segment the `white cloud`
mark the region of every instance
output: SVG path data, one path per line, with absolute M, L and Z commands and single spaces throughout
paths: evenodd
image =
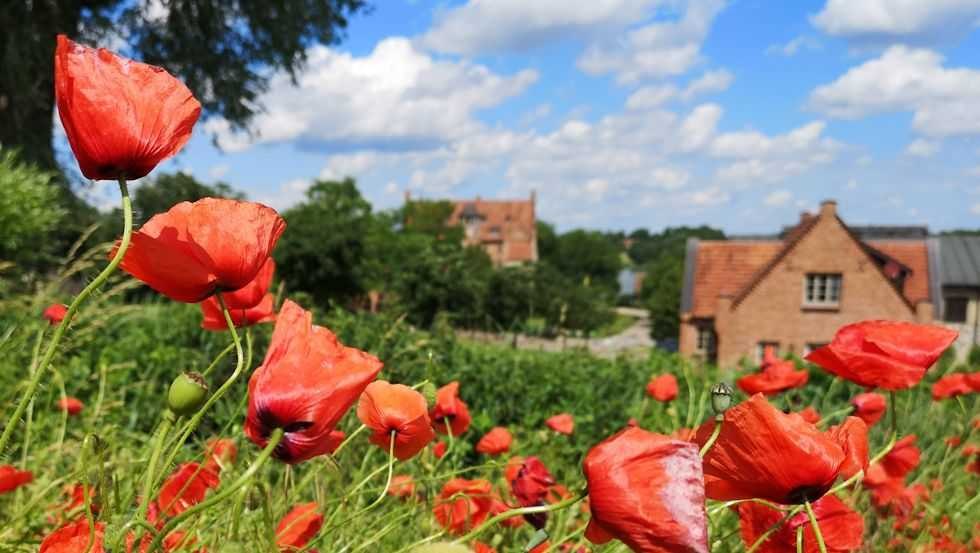
M 226 121 L 216 118 L 205 126 L 216 134 L 220 145 L 231 151 L 243 150 L 257 143 L 296 141 L 302 144 L 329 144 L 355 148 L 373 146 L 399 150 L 426 148 L 473 133 L 483 127 L 473 116 L 474 112 L 497 105 L 509 98 L 520 94 L 536 81 L 537 73 L 531 69 L 509 76 L 501 76 L 482 66 L 463 61 L 457 62 L 437 60 L 415 49 L 406 38 L 392 37 L 380 41 L 368 56 L 357 57 L 316 45 L 308 51 L 308 66 L 298 77 L 298 86 L 293 86 L 288 75 L 279 73 L 271 80 L 269 90 L 259 99 L 266 109 L 254 119 L 255 137 L 232 133 Z
M 692 193 L 688 196 L 690 204 L 700 207 L 711 206 L 727 203 L 730 199 L 730 194 L 719 186 L 713 186 Z
M 675 190 L 684 187 L 689 181 L 691 177 L 690 173 L 683 169 L 664 167 L 658 167 L 652 171 L 651 175 L 655 184 L 666 190 Z
M 722 114 L 722 108 L 716 104 L 704 104 L 695 108 L 684 120 L 679 128 L 677 138 L 680 151 L 689 152 L 703 148 L 711 139 L 715 132 L 717 124 Z
M 822 10 L 811 17 L 811 23 L 826 33 L 869 44 L 885 44 L 898 41 L 924 44 L 945 42 L 964 35 L 974 27 L 980 17 L 980 0 L 828 0 Z
M 320 178 L 324 180 L 339 180 L 348 177 L 357 178 L 372 168 L 372 167 L 378 160 L 378 154 L 373 151 L 360 151 L 355 153 L 333 155 L 328 158 L 326 163 L 320 174 Z
M 926 158 L 931 157 L 939 151 L 941 147 L 939 143 L 935 141 L 931 141 L 919 138 L 914 140 L 907 145 L 905 152 L 908 155 Z
M 714 93 L 724 91 L 730 87 L 734 79 L 734 75 L 726 70 L 723 69 L 706 72 L 700 77 L 691 82 L 679 95 L 682 100 L 690 100 L 700 95 Z
M 641 21 L 647 14 L 651 6 L 658 4 L 659 0 L 594 0 L 579 2 L 563 0 L 471 0 L 466 4 L 437 13 L 435 25 L 418 40 L 424 47 L 443 52 L 472 56 L 480 53 L 524 51 L 569 36 L 589 37 L 604 29 L 618 28 Z
M 679 91 L 674 85 L 667 85 L 653 85 L 640 88 L 633 92 L 627 99 L 626 105 L 628 109 L 637 110 L 647 110 L 659 107 L 664 104 L 677 97 Z
M 765 52 L 770 55 L 780 55 L 786 57 L 791 57 L 804 50 L 817 50 L 821 48 L 820 42 L 811 37 L 801 35 L 794 38 L 784 44 L 776 44 L 770 45 Z
M 653 85 L 642 87 L 633 92 L 627 100 L 626 107 L 633 110 L 646 110 L 658 107 L 675 99 L 689 102 L 699 96 L 723 91 L 729 88 L 734 79 L 734 75 L 727 70 L 721 69 L 706 72 L 682 89 L 671 84 Z
M 523 114 L 520 119 L 520 125 L 525 127 L 533 124 L 549 116 L 553 110 L 549 103 L 541 103 L 531 110 Z
M 577 62 L 579 68 L 590 75 L 615 74 L 618 82 L 626 84 L 653 78 L 661 78 L 685 73 L 702 59 L 700 49 L 714 19 L 724 6 L 723 0 L 688 0 L 682 14 L 670 20 L 659 19 L 655 22 L 626 32 L 624 36 L 616 35 L 598 40 L 588 46 Z
M 715 137 L 710 146 L 710 152 L 714 157 L 736 159 L 732 163 L 719 169 L 715 174 L 723 181 L 754 181 L 777 182 L 802 173 L 815 166 L 831 163 L 842 146 L 839 142 L 823 135 L 825 123 L 821 121 L 814 121 L 782 135 L 770 136 L 754 131 L 745 131 L 725 133 Z
M 787 190 L 778 190 L 770 193 L 764 198 L 763 202 L 765 205 L 774 207 L 786 205 L 792 198 L 792 194 Z
M 977 204 L 973 204 L 970 210 L 971 212 L 972 213 L 976 215 L 980 215 L 980 203 L 975 203 Z
M 226 175 L 231 168 L 230 164 L 224 163 L 219 163 L 209 168 L 208 173 L 209 177 L 214 180 L 219 180 Z
M 942 67 L 943 56 L 931 50 L 895 46 L 888 49 L 879 57 L 852 68 L 832 83 L 818 87 L 810 96 L 809 106 L 832 117 L 853 119 L 884 112 L 913 112 L 913 128 L 926 135 L 936 137 L 970 134 L 980 134 L 980 70 Z
M 277 193 L 257 198 L 257 201 L 273 208 L 281 212 L 305 199 L 307 191 L 313 183 L 310 179 L 297 178 L 284 182 L 278 187 Z

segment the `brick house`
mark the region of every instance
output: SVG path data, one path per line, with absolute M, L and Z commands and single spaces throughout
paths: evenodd
M 779 353 L 803 354 L 830 341 L 838 327 L 856 321 L 879 318 L 931 323 L 934 315 L 933 299 L 936 295 L 935 260 L 930 262 L 929 240 L 925 227 L 849 227 L 838 217 L 836 202 L 826 201 L 817 214 L 802 213 L 799 223 L 772 237 L 706 241 L 694 239 L 688 240 L 681 305 L 679 351 L 686 356 L 699 357 L 729 368 L 745 358 L 756 364 L 766 346 L 771 346 Z
M 528 200 L 485 200 L 478 197 L 473 200 L 457 200 L 452 202 L 454 207 L 448 222 L 450 226 L 463 226 L 465 245 L 481 245 L 496 266 L 506 266 L 537 262 L 538 256 L 535 209 L 536 196 L 533 190 Z

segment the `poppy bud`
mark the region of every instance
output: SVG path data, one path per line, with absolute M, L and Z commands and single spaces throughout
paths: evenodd
M 731 406 L 733 393 L 731 386 L 724 382 L 721 382 L 712 387 L 711 392 L 711 401 L 713 410 L 716 415 L 723 414 Z
M 168 392 L 168 406 L 172 412 L 179 416 L 188 416 L 197 412 L 204 404 L 208 395 L 208 388 L 203 376 L 195 372 L 181 373 L 173 382 Z
M 434 404 L 436 401 L 437 393 L 437 389 L 435 385 L 430 381 L 426 381 L 421 388 L 421 392 L 424 397 L 428 405 Z

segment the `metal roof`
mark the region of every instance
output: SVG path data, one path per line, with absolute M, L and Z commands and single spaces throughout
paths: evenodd
M 939 249 L 940 283 L 945 286 L 980 286 L 980 236 L 939 236 Z

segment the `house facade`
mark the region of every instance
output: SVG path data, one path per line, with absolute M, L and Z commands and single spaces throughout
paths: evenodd
M 938 287 L 939 291 L 937 304 L 938 318 L 946 325 L 955 329 L 960 333 L 955 345 L 962 358 L 971 347 L 980 341 L 980 236 L 941 236 L 930 239 L 931 260 L 939 281 Z
M 933 299 L 938 296 L 936 269 L 930 270 L 930 242 L 924 228 L 878 227 L 849 228 L 838 216 L 836 202 L 825 201 L 817 214 L 802 213 L 800 221 L 776 237 L 707 241 L 692 239 L 688 241 L 681 304 L 681 319 L 678 349 L 682 354 L 718 363 L 721 367 L 731 367 L 743 359 L 757 364 L 768 345 L 779 354 L 792 353 L 801 355 L 830 342 L 838 327 L 868 318 L 929 322 L 935 317 Z
M 462 226 L 464 233 L 463 244 L 481 246 L 496 266 L 509 266 L 537 262 L 538 256 L 535 208 L 536 196 L 533 191 L 527 200 L 485 200 L 478 197 L 472 200 L 453 200 L 454 209 L 447 223 L 451 226 Z

